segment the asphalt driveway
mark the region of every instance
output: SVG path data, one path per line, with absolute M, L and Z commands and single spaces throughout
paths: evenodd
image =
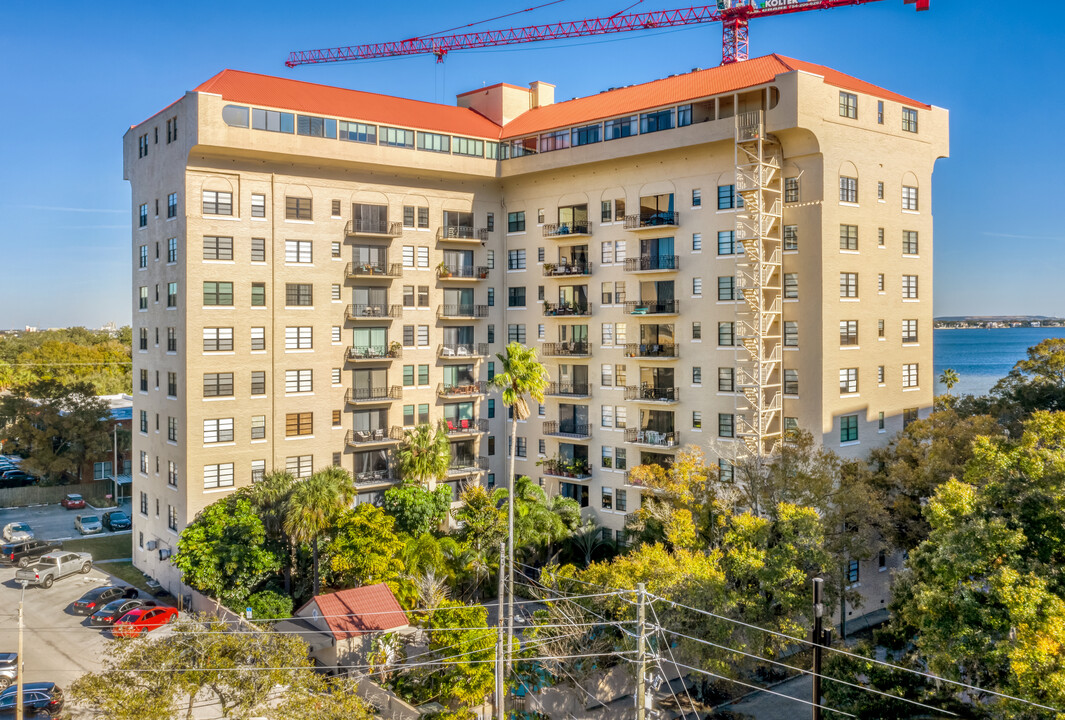
M 108 510 L 119 508 L 114 507 L 98 509 L 89 506 L 81 510 L 66 510 L 60 504 L 0 509 L 0 529 L 10 522 L 26 522 L 31 526 L 37 538 L 53 540 L 65 540 L 81 537 L 93 537 L 80 535 L 74 527 L 74 517 L 79 514 L 95 514 L 99 517 Z M 116 533 L 103 532 L 94 536 L 106 535 L 129 534 L 129 530 Z M 129 514 L 129 505 L 121 508 Z

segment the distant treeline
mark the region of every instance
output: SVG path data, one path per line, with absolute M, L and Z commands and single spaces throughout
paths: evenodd
M 120 329 L 116 338 L 107 332 L 90 330 L 80 327 L 32 332 L 0 337 L 0 390 L 39 380 L 54 379 L 65 384 L 82 381 L 91 383 L 98 394 L 130 393 L 132 389 L 131 352 L 132 341 L 131 328 L 127 326 Z

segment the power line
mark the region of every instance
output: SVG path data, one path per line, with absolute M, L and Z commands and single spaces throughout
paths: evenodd
M 670 657 L 670 660 L 675 666 L 676 660 L 669 643 L 662 633 L 663 629 L 659 617 L 652 601 L 649 605 L 655 619 L 655 626 L 658 631 Z M 684 685 L 684 691 L 693 712 L 698 716 L 697 710 L 688 690 L 686 682 Z M 665 681 L 665 671 L 661 665 L 661 661 L 659 661 L 659 667 L 663 673 L 663 678 Z M 678 698 L 678 708 L 681 706 Z M 672 694 L 672 689 L 670 686 L 670 691 Z

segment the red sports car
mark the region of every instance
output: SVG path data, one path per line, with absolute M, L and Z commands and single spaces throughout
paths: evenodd
M 62 507 L 69 510 L 74 509 L 84 509 L 86 505 L 84 498 L 79 494 L 67 494 L 61 502 Z
M 135 637 L 145 632 L 156 629 L 177 619 L 179 610 L 171 607 L 141 607 L 130 611 L 117 620 L 112 629 L 115 636 L 128 637 Z

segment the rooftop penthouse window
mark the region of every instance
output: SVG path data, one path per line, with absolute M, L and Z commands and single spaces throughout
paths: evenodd
M 601 125 L 596 124 L 572 129 L 572 145 L 577 146 L 596 143 L 600 142 L 602 138 Z
M 339 138 L 342 140 L 372 144 L 377 144 L 377 139 L 378 129 L 376 125 L 344 121 L 339 121 Z
M 233 105 L 227 105 L 223 107 L 222 116 L 226 125 L 233 127 L 248 128 L 250 115 L 248 107 Z
M 672 129 L 674 125 L 674 108 L 669 108 L 649 113 L 641 114 L 640 119 L 640 133 L 644 134 L 663 130 Z
M 452 150 L 453 154 L 477 157 L 483 157 L 485 144 L 483 140 L 460 137 L 452 137 Z
M 562 130 L 540 135 L 540 152 L 547 152 L 566 148 L 570 147 L 570 131 L 566 130 Z
M 381 127 L 380 144 L 385 146 L 411 148 L 414 148 L 414 131 L 397 128 L 387 127 Z
M 634 115 L 629 117 L 607 120 L 604 125 L 605 140 L 609 140 L 636 135 L 638 131 L 637 116 Z
M 301 115 L 297 116 L 296 130 L 298 135 L 335 139 L 337 136 L 337 123 L 336 119 Z
M 252 128 L 254 129 L 285 133 L 291 134 L 294 133 L 294 115 L 290 113 L 254 108 L 252 110 Z
M 419 150 L 445 153 L 449 153 L 451 149 L 450 144 L 450 136 L 433 133 L 423 132 L 418 132 L 417 135 L 418 142 L 417 146 Z

